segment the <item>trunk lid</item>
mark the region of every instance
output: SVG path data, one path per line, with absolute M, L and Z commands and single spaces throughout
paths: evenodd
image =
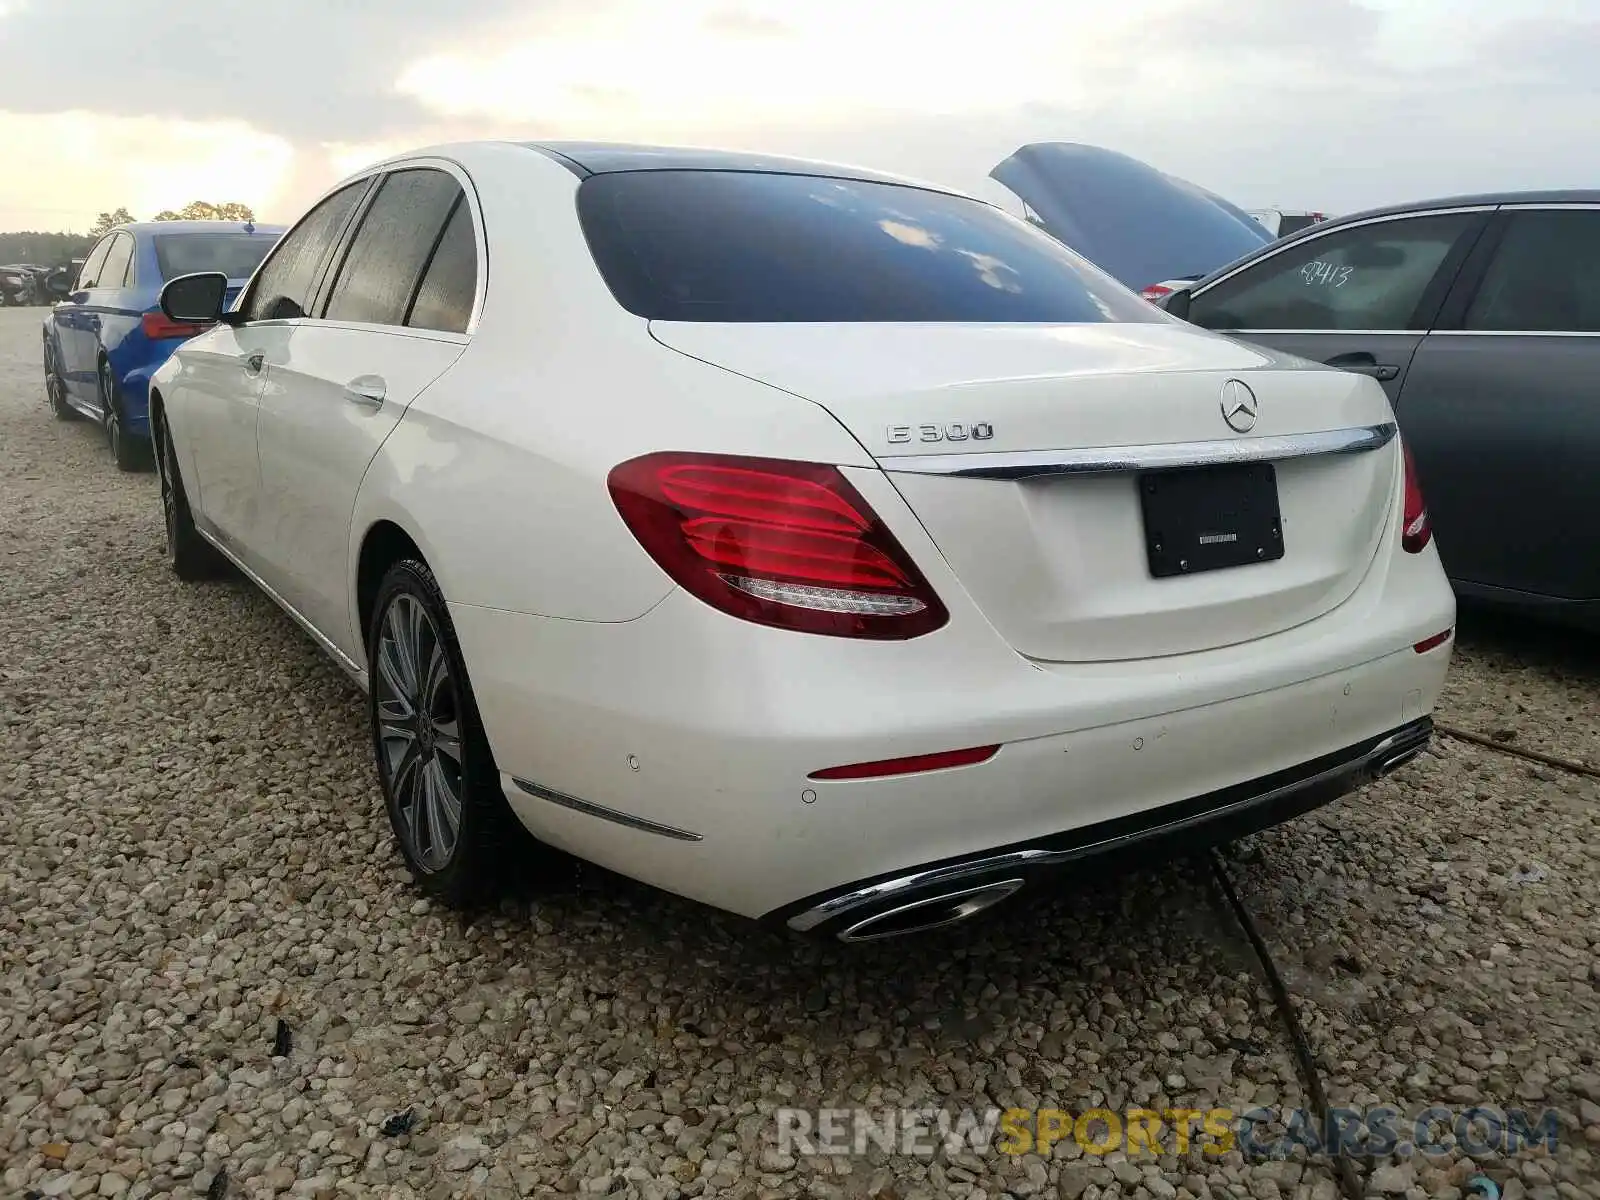
M 995 167 L 989 174 L 1019 197 L 1043 229 L 1136 291 L 1166 279 L 1204 276 L 1273 240 L 1271 233 L 1245 211 L 1205 189 L 1125 155 L 1094 146 L 1072 143 L 1035 143 L 1024 146 Z
M 1371 567 L 1398 479 L 1394 443 L 1376 451 L 1288 459 L 1275 463 L 1284 555 L 1274 560 L 1169 577 L 1152 576 L 1138 472 L 1052 474 L 1012 480 L 925 473 L 940 458 L 1266 438 L 1384 424 L 1394 419 L 1381 388 L 1369 380 L 1171 323 L 1064 326 L 927 324 L 712 324 L 651 322 L 652 333 L 664 346 L 806 398 L 825 408 L 878 460 L 978 607 L 1020 654 L 1047 661 L 1102 661 L 1192 652 L 1262 637 L 1314 619 L 1347 599 Z M 1243 439 L 1224 422 L 1222 394 L 1229 380 L 1246 381 L 1258 404 L 1256 424 Z

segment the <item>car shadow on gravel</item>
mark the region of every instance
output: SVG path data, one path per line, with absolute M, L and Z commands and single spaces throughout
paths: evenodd
M 1221 905 L 1199 860 L 1178 859 L 1137 870 L 1092 867 L 1051 887 L 1039 887 L 953 928 L 853 946 L 806 936 L 717 911 L 585 864 L 574 886 L 550 895 L 525 894 L 503 904 L 498 917 L 554 928 L 581 961 L 584 940 L 594 938 L 596 977 L 603 977 L 613 954 L 621 953 L 639 969 L 669 969 L 685 995 L 713 998 L 718 1007 L 752 1006 L 765 1013 L 764 1023 L 824 1033 L 832 1017 L 857 1025 L 862 1010 L 916 1016 L 917 1023 L 961 1042 L 1003 1032 L 1017 1014 L 1017 1003 L 994 1005 L 1000 994 L 989 986 L 998 978 L 1019 993 L 1087 998 L 1100 986 L 1154 996 L 1175 984 L 1202 995 L 1221 979 L 1251 977 L 1258 965 L 1229 912 Z
M 1473 655 L 1492 655 L 1509 664 L 1542 672 L 1554 677 L 1586 680 L 1600 687 L 1600 633 L 1537 619 L 1528 615 L 1461 601 L 1458 612 L 1457 647 L 1461 653 Z

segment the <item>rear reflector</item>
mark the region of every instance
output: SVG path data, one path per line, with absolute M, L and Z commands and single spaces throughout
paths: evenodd
M 859 779 L 917 773 L 976 764 L 992 758 L 1000 747 L 993 745 L 902 758 L 863 763 L 820 770 L 811 773 L 808 778 L 822 780 Z
M 1449 640 L 1453 632 L 1453 628 L 1431 636 L 1414 644 L 1413 648 L 1416 653 L 1420 654 L 1425 653 L 1443 644 Z
M 158 310 L 144 312 L 141 321 L 142 331 L 146 337 L 155 340 L 193 337 L 205 331 L 209 326 L 205 324 L 176 322 Z
M 800 631 L 858 638 L 905 639 L 935 630 L 947 622 L 947 611 L 910 558 L 836 466 L 781 460 L 673 452 L 649 455 L 620 464 L 610 472 L 607 485 L 624 523 L 659 566 L 682 588 L 725 613 L 761 624 Z
M 1402 547 L 1406 552 L 1417 553 L 1424 549 L 1431 539 L 1431 523 L 1426 507 L 1415 465 L 1408 445 L 1402 440 L 1401 445 L 1404 467 L 1404 503 L 1402 533 Z

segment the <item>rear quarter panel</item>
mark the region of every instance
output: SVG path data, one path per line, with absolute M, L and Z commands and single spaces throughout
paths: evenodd
M 618 306 L 594 265 L 578 222 L 574 200 L 578 180 L 564 167 L 521 146 L 488 149 L 471 166 L 486 225 L 489 274 L 483 312 L 468 349 L 449 372 L 415 401 L 371 465 L 356 501 L 351 530 L 352 606 L 360 546 L 372 524 L 389 519 L 405 529 L 426 555 L 450 602 L 581 621 L 616 622 L 638 618 L 662 600 L 674 586 L 637 543 L 615 510 L 605 483 L 613 465 L 661 449 L 781 456 L 871 467 L 872 461 L 854 438 L 816 404 L 680 355 L 652 341 L 646 322 Z

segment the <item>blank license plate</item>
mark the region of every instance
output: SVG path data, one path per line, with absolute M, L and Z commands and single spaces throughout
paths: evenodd
M 1251 463 L 1216 467 L 1190 468 L 1143 473 L 1138 478 L 1150 572 L 1157 579 L 1280 559 L 1284 553 L 1275 470 L 1271 463 Z

